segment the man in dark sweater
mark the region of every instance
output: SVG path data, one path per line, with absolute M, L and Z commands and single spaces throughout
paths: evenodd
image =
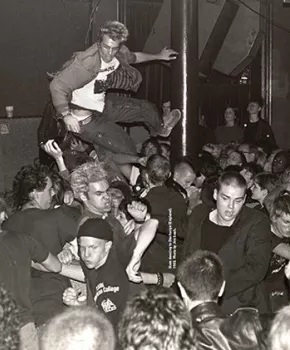
M 216 209 L 212 211 L 202 204 L 195 207 L 190 216 L 187 235 L 184 244 L 184 258 L 199 249 L 204 249 L 217 253 L 223 262 L 226 272 L 226 289 L 222 304 L 223 311 L 230 313 L 242 306 L 251 306 L 257 308 L 261 313 L 268 312 L 268 299 L 263 281 L 268 269 L 271 253 L 270 239 L 271 235 L 269 220 L 266 215 L 256 210 L 244 206 L 246 189 L 246 181 L 238 172 L 225 172 L 219 177 L 217 187 L 214 191 L 214 198 L 216 202 Z
M 276 141 L 271 127 L 268 122 L 260 117 L 261 106 L 261 102 L 254 100 L 249 102 L 247 110 L 249 114 L 249 122 L 245 124 L 244 138 L 244 142 L 247 143 L 259 146 L 264 148 L 267 153 L 269 153 L 277 147 Z

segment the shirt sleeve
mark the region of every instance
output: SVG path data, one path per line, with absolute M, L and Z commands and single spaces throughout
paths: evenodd
M 31 256 L 31 258 L 34 262 L 38 263 L 42 263 L 43 262 L 48 258 L 49 252 L 45 246 L 40 242 L 34 238 L 30 236 L 25 236 Z
M 126 59 L 127 60 L 129 64 L 134 64 L 136 61 L 136 55 L 128 49 L 128 47 L 124 45 L 123 44 L 120 50 L 122 53 L 123 54 L 125 55 Z

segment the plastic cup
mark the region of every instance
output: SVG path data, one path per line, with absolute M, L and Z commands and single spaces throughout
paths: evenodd
M 12 118 L 14 114 L 14 106 L 6 106 L 5 109 L 6 110 L 6 114 L 7 118 Z

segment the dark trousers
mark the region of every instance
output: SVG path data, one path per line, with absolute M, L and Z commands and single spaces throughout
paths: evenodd
M 95 145 L 98 150 L 98 146 L 99 146 L 114 153 L 123 153 L 135 155 L 136 153 L 136 149 L 130 137 L 121 126 L 120 126 L 115 123 L 122 123 L 126 124 L 137 123 L 143 123 L 148 129 L 152 136 L 156 136 L 161 128 L 161 119 L 157 109 L 153 104 L 147 101 L 115 95 L 117 96 L 107 97 L 105 107 L 103 113 L 94 112 L 94 117 L 92 121 L 85 125 L 81 125 L 81 138 Z

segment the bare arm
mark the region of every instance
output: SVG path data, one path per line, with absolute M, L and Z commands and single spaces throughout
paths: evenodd
M 78 262 L 74 260 L 70 265 L 63 264 L 62 266 L 62 270 L 60 273 L 60 274 L 69 278 L 72 279 L 82 282 L 86 281 L 85 280 L 85 277 L 82 269 L 79 263 L 80 262 Z
M 153 240 L 156 234 L 157 229 L 158 225 L 158 220 L 154 219 L 148 219 L 139 229 L 136 246 L 134 250 L 133 255 L 126 269 L 126 272 L 130 281 L 137 283 L 141 283 L 142 279 L 141 275 L 139 274 L 139 270 L 141 263 L 141 259 L 145 251 Z M 155 276 L 148 276 L 144 275 L 144 278 L 148 278 L 146 283 L 150 284 L 155 282 Z M 153 282 L 148 282 L 152 280 L 153 277 Z
M 134 52 L 136 59 L 135 63 L 141 63 L 156 60 L 163 60 L 168 61 L 176 59 L 176 57 L 178 54 L 177 52 L 171 49 L 169 49 L 165 47 L 160 52 L 156 54 L 152 54 L 140 52 Z
M 284 243 L 279 243 L 273 250 L 273 252 L 278 255 L 287 259 L 288 260 L 290 260 L 290 246 L 288 244 Z
M 31 266 L 36 269 L 40 271 L 47 272 L 53 272 L 58 273 L 64 276 L 84 283 L 85 279 L 82 269 L 78 261 L 73 261 L 70 265 L 62 264 L 60 262 L 57 258 L 52 255 L 51 256 L 55 259 L 56 259 L 58 263 L 55 262 L 55 267 L 53 271 L 52 266 L 50 261 L 48 265 L 47 263 L 47 259 L 44 263 L 41 264 L 33 262 L 32 262 Z
M 62 264 L 61 263 L 55 256 L 50 253 L 49 252 L 47 259 L 45 260 L 41 263 L 36 263 L 32 261 L 32 262 L 31 266 L 36 269 L 41 271 L 48 272 L 53 272 L 58 273 L 60 272 L 62 268 Z

